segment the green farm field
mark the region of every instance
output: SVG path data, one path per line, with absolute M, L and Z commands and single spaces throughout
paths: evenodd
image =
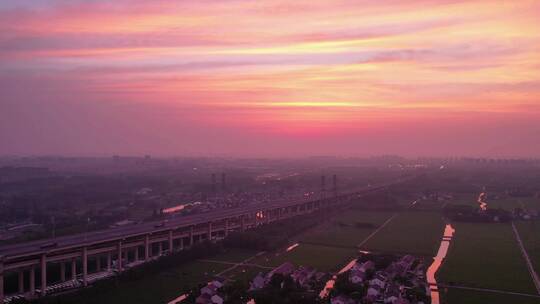
M 462 223 L 454 223 L 453 226 L 456 231 L 445 260 L 437 275 L 439 282 L 475 287 L 534 294 L 535 290 L 533 283 L 526 267 L 525 261 L 522 256 L 510 224 Z
M 264 255 L 253 260 L 252 263 L 264 266 L 276 267 L 285 262 L 290 262 L 297 266 L 308 266 L 313 267 L 320 271 L 324 271 L 328 272 L 338 270 L 344 265 L 357 255 L 357 250 L 350 248 L 342 248 L 308 244 L 300 244 L 299 246 L 290 251 Z
M 534 268 L 537 273 L 540 274 L 540 221 L 526 221 L 516 222 L 515 224 L 518 231 L 530 258 Z
M 377 228 L 394 214 L 390 212 L 379 212 L 355 210 L 350 210 L 334 217 L 330 220 L 301 238 L 301 242 L 331 246 L 346 247 L 354 248 L 359 244 Z M 356 227 L 356 223 L 371 224 L 374 227 Z
M 470 290 L 448 289 L 448 291 L 442 294 L 441 301 L 442 304 L 540 304 L 540 298 L 536 298 L 518 295 L 504 294 Z
M 429 256 L 434 256 L 440 244 L 445 224 L 439 212 L 420 212 L 410 211 L 401 213 L 390 222 L 363 246 L 362 249 L 370 251 L 396 253 L 408 253 Z
M 150 304 L 159 303 L 166 303 L 195 287 L 202 283 L 209 281 L 217 274 L 230 266 L 221 264 L 194 261 L 154 275 L 144 277 L 136 280 L 124 282 L 118 282 L 116 288 L 94 293 L 81 295 L 68 296 L 69 301 L 64 303 L 78 303 L 82 304 L 99 303 L 103 304 L 130 303 Z

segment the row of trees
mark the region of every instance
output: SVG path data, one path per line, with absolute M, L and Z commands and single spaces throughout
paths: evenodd
M 449 205 L 444 208 L 443 214 L 447 217 L 454 221 L 465 222 L 508 222 L 512 220 L 512 214 L 506 210 L 500 209 L 489 209 L 485 211 L 482 211 L 478 208 L 468 205 Z

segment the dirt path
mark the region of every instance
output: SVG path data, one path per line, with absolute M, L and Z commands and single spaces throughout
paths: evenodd
M 201 262 L 212 263 L 227 265 L 231 265 L 234 267 L 231 267 L 225 270 L 218 274 L 218 275 L 222 275 L 222 274 L 231 270 L 237 267 L 242 266 L 257 267 L 263 269 L 274 269 L 274 267 L 265 266 L 257 264 L 249 263 L 247 261 L 255 257 L 250 257 L 250 258 L 242 262 L 237 263 L 235 262 L 231 262 L 215 260 L 197 260 Z
M 368 236 L 359 244 L 358 243 L 357 247 L 360 248 L 366 243 L 381 230 L 396 217 L 398 216 L 398 213 L 396 213 L 388 219 L 380 226 Z

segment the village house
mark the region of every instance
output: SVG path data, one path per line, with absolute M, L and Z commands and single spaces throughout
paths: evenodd
M 312 268 L 309 267 L 305 267 L 301 266 L 298 270 L 294 271 L 291 275 L 291 278 L 302 287 L 307 287 L 311 279 L 315 276 L 316 272 L 316 270 Z
M 367 291 L 367 295 L 370 296 L 377 298 L 381 293 L 382 292 L 382 288 L 380 286 L 376 285 L 370 285 Z
M 271 279 L 273 275 L 278 274 L 285 276 L 291 275 L 295 270 L 295 266 L 291 263 L 289 262 L 285 262 L 268 273 L 266 277 L 266 283 L 270 282 Z
M 213 295 L 211 298 L 211 303 L 214 304 L 223 304 L 223 298 L 218 295 Z
M 211 296 L 217 293 L 217 289 L 218 289 L 215 285 L 211 284 L 208 284 L 208 285 L 200 289 L 202 295 L 203 294 L 207 294 Z
M 341 295 L 338 296 L 331 299 L 331 304 L 354 304 L 355 302 L 354 300 L 348 297 Z
M 196 299 L 196 304 L 222 304 L 223 302 L 223 298 L 217 294 L 219 288 L 223 287 L 223 283 L 219 281 L 215 280 L 210 282 L 207 285 L 200 289 L 200 291 L 201 295 Z
M 349 277 L 349 281 L 354 284 L 359 284 L 363 282 L 366 278 L 366 273 L 363 271 L 358 269 L 354 269 L 350 271 Z
M 211 304 L 211 296 L 207 294 L 201 294 L 201 295 L 197 297 L 195 303 L 198 304 Z
M 394 304 L 397 299 L 401 298 L 401 293 L 400 289 L 398 285 L 391 283 L 393 284 L 388 284 L 384 296 L 384 303 L 387 304 Z
M 373 279 L 369 281 L 369 285 L 372 286 L 377 286 L 381 289 L 383 289 L 385 287 L 386 283 L 386 278 L 382 273 L 378 272 L 374 277 Z
M 250 291 L 255 290 L 257 290 L 263 288 L 265 285 L 266 280 L 264 276 L 259 272 L 255 277 L 250 284 L 250 288 L 249 289 Z

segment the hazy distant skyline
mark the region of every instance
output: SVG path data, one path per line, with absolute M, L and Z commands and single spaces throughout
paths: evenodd
M 135 0 L 95 1 L 0 1 L 0 154 L 130 155 L 247 156 L 359 155 L 396 154 L 407 156 L 540 156 L 540 2 L 536 1 L 432 0 L 390 1 L 283 1 L 273 0 L 251 1 L 141 1 Z

